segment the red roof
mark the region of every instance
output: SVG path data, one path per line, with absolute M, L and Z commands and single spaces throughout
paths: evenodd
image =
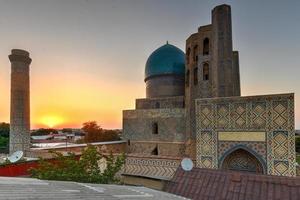
M 257 200 L 300 200 L 300 177 L 296 177 L 294 178 L 290 177 L 263 175 L 242 172 L 208 169 L 194 168 L 192 171 L 186 172 L 179 167 L 171 181 L 167 183 L 164 189 L 165 191 L 191 199 L 212 200 L 238 200 L 242 199 Z

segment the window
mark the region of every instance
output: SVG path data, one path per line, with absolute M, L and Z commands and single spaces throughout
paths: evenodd
M 154 124 L 153 122 L 152 129 L 152 133 L 154 134 L 158 134 L 158 124 L 156 121 Z
M 185 82 L 187 87 L 189 86 L 190 73 L 189 70 L 187 70 Z
M 160 104 L 161 103 L 157 102 L 156 101 L 155 108 L 160 108 Z
M 196 45 L 195 47 L 194 45 L 193 52 L 193 61 L 196 62 L 198 61 L 198 45 Z
M 194 85 L 197 85 L 198 83 L 198 67 L 195 67 L 194 70 L 193 79 L 194 77 Z
M 129 147 L 130 145 L 130 140 L 127 140 L 127 143 Z
M 151 155 L 158 155 L 158 150 L 157 146 L 152 150 Z
M 206 37 L 203 41 L 203 55 L 209 55 L 209 39 L 207 38 Z
M 205 81 L 209 80 L 209 64 L 208 63 L 204 63 L 203 66 L 203 80 Z
M 190 54 L 191 49 L 189 47 L 187 50 L 186 60 L 187 64 L 189 64 Z

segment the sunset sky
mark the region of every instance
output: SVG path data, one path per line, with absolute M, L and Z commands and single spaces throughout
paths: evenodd
M 296 98 L 296 127 L 300 130 L 300 25 L 300 1 L 295 0 L 285 1 L 238 0 L 234 1 L 193 0 L 27 0 L 0 0 L 0 121 L 9 122 L 10 94 L 10 63 L 7 56 L 12 48 L 20 48 L 29 51 L 32 59 L 31 69 L 31 128 L 46 127 L 80 127 L 83 122 L 95 120 L 105 128 L 122 128 L 122 110 L 134 108 L 136 98 L 145 98 L 144 68 L 147 57 L 157 48 L 166 43 L 166 41 L 184 50 L 186 37 L 197 31 L 198 26 L 209 24 L 211 20 L 211 9 L 218 4 L 226 3 L 231 5 L 232 9 L 233 31 L 233 43 L 234 49 L 240 51 L 240 64 L 242 95 L 253 95 L 295 92 Z

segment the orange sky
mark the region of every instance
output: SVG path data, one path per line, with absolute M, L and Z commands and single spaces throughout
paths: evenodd
M 185 41 L 199 26 L 209 24 L 211 20 L 211 9 L 215 6 L 224 2 L 223 0 L 201 1 L 176 1 L 172 0 L 158 1 L 86 1 L 78 0 L 62 1 L 10 0 L 1 2 L 0 11 L 0 45 L 0 122 L 9 122 L 10 96 L 10 64 L 7 56 L 14 47 L 28 50 L 33 61 L 30 67 L 31 79 L 31 128 L 54 126 L 55 128 L 64 127 L 81 127 L 82 123 L 92 120 L 96 121 L 105 128 L 122 128 L 122 110 L 135 108 L 135 99 L 145 97 L 144 69 L 147 58 L 154 50 L 162 45 L 167 41 L 183 50 L 185 49 Z M 270 3 L 258 1 L 230 1 L 232 14 L 233 48 L 239 50 L 242 96 L 296 92 L 295 109 L 296 127 L 300 129 L 300 89 L 299 68 L 300 37 L 300 26 L 294 26 L 300 22 L 299 2 L 287 3 L 279 1 Z

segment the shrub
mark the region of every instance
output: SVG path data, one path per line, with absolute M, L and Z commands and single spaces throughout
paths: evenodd
M 295 140 L 295 144 L 296 152 L 300 153 L 300 137 L 298 136 L 296 136 Z
M 93 146 L 88 146 L 82 153 L 81 157 L 78 161 L 74 153 L 68 153 L 68 156 L 64 156 L 58 152 L 50 152 L 54 154 L 54 161 L 51 162 L 43 159 L 40 159 L 38 168 L 32 169 L 31 170 L 32 177 L 48 180 L 53 180 L 70 181 L 92 183 L 98 183 L 102 184 L 115 183 L 119 181 L 115 176 L 118 171 L 120 171 L 125 161 L 125 154 L 116 157 L 111 154 L 108 156 L 103 155 L 97 151 L 97 148 Z M 98 164 L 102 158 L 106 158 L 106 164 L 107 166 L 105 170 L 101 171 Z

